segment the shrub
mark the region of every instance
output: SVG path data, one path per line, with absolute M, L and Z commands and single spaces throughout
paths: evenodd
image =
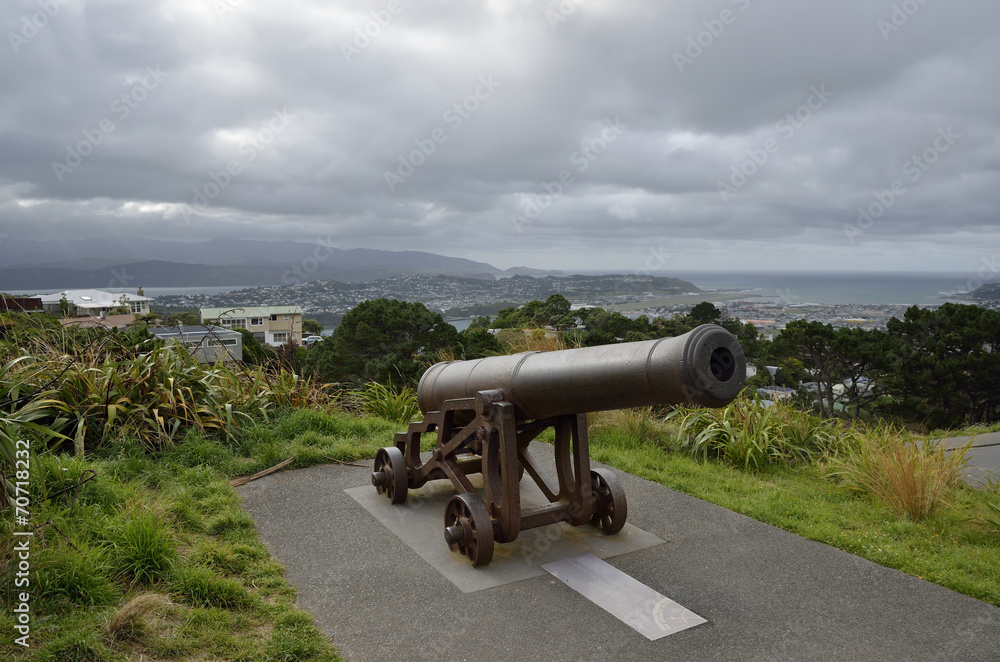
M 840 478 L 849 488 L 872 496 L 884 504 L 898 517 L 905 516 L 916 522 L 932 517 L 944 503 L 947 492 L 961 482 L 961 473 L 967 463 L 965 456 L 972 442 L 949 453 L 942 444 L 927 440 L 918 442 L 887 425 L 857 435 L 854 447 L 833 461 L 831 475 Z
M 419 414 L 419 408 L 415 391 L 409 387 L 394 389 L 391 383 L 387 385 L 376 382 L 369 382 L 363 390 L 354 392 L 353 395 L 360 401 L 362 409 L 367 413 L 399 423 L 408 424 Z
M 755 395 L 754 399 L 739 398 L 722 409 L 712 409 L 681 407 L 668 414 L 666 422 L 676 424 L 675 443 L 678 448 L 702 459 L 718 458 L 745 470 L 757 470 L 769 464 L 794 462 L 814 459 L 839 447 L 838 432 L 834 422 L 824 421 L 777 402 L 766 408 Z

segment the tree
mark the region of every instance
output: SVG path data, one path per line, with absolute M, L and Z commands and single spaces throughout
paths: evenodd
M 460 356 L 462 348 L 456 328 L 443 320 L 440 313 L 430 311 L 422 303 L 411 303 L 383 298 L 362 302 L 345 315 L 331 337 L 313 348 L 303 360 L 305 372 L 312 372 L 325 382 L 347 382 L 358 384 L 373 381 L 406 385 L 414 384 L 438 351 L 444 350 Z
M 872 400 L 875 394 L 875 384 L 873 378 L 883 360 L 887 345 L 886 334 L 878 330 L 868 330 L 856 328 L 842 328 L 837 330 L 834 339 L 834 352 L 839 356 L 841 364 L 838 376 L 842 379 L 845 386 L 843 398 L 845 404 L 853 407 L 852 417 L 855 422 L 859 419 L 862 406 Z
M 891 319 L 887 325 L 890 340 L 885 359 L 885 369 L 893 395 L 909 404 L 909 416 L 921 416 L 931 427 L 947 427 L 979 422 L 988 423 L 997 419 L 1000 402 L 1000 313 L 971 305 L 947 303 L 935 310 L 913 306 L 906 310 L 903 320 Z
M 310 335 L 320 335 L 324 328 L 316 319 L 304 319 L 302 322 L 302 329 L 303 335 L 309 334 Z
M 803 367 L 812 382 L 816 383 L 819 391 L 821 415 L 833 418 L 835 397 L 833 387 L 834 383 L 840 380 L 839 376 L 841 360 L 834 348 L 834 340 L 835 332 L 832 325 L 813 321 L 796 320 L 789 323 L 772 345 L 778 357 L 801 360 Z
M 505 350 L 494 334 L 490 333 L 487 329 L 470 327 L 459 334 L 459 340 L 462 346 L 464 359 L 474 359 L 503 354 Z
M 698 324 L 705 324 L 718 323 L 722 317 L 721 311 L 710 302 L 701 302 L 693 307 L 688 316 Z
M 242 350 L 243 362 L 248 365 L 266 365 L 276 360 L 277 355 L 273 348 L 268 345 L 263 344 L 255 338 L 252 332 L 244 328 L 234 329 L 242 335 Z

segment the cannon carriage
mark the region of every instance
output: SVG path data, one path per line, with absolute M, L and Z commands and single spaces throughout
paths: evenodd
M 686 334 L 674 338 L 545 352 L 532 352 L 474 360 L 438 363 L 426 370 L 418 386 L 418 402 L 424 418 L 395 436 L 394 445 L 381 449 L 376 456 L 371 479 L 373 485 L 395 505 L 406 501 L 408 489 L 418 489 L 431 480 L 448 479 L 458 492 L 445 506 L 444 537 L 450 548 L 467 556 L 476 568 L 491 562 L 495 543 L 513 542 L 521 531 L 563 521 L 573 526 L 594 524 L 609 536 L 620 532 L 627 518 L 627 500 L 615 474 L 605 469 L 590 469 L 586 413 L 608 410 L 685 403 L 721 408 L 740 392 L 747 372 L 743 352 L 733 335 L 717 325 L 703 325 Z M 529 443 L 550 426 L 554 431 L 555 480 L 528 450 Z M 526 472 L 550 503 L 536 508 L 522 508 L 520 482 Z M 423 434 L 436 434 L 436 444 L 428 459 L 421 458 L 420 445 Z M 476 473 L 482 475 L 482 494 L 468 478 Z

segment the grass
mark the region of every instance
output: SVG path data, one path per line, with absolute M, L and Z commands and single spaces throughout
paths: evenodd
M 32 459 L 33 521 L 53 523 L 37 531 L 32 556 L 32 647 L 28 650 L 5 643 L 0 648 L 0 658 L 24 660 L 128 660 L 151 659 L 284 660 L 338 660 L 334 646 L 312 625 L 311 617 L 294 607 L 295 590 L 286 582 L 281 568 L 258 539 L 252 519 L 239 507 L 239 497 L 228 481 L 234 476 L 256 472 L 294 454 L 297 466 L 370 457 L 398 430 L 398 423 L 340 413 L 303 410 L 287 412 L 270 423 L 245 426 L 231 436 L 213 439 L 193 430 L 176 443 L 152 454 L 141 442 L 119 439 L 86 458 L 47 453 Z M 0 627 L 13 631 L 10 615 L 16 598 L 10 517 L 0 522 Z M 87 476 L 96 471 L 97 477 L 82 483 L 78 489 L 56 494 Z
M 407 424 L 420 414 L 415 389 L 408 387 L 394 388 L 391 383 L 387 385 L 376 382 L 369 382 L 363 389 L 350 394 L 360 402 L 360 409 L 370 415 L 398 423 Z

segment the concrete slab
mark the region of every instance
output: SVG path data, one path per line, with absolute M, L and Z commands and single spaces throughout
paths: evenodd
M 465 594 L 343 491 L 368 484 L 370 469 L 331 465 L 275 474 L 240 487 L 245 507 L 255 520 L 261 536 L 299 590 L 298 604 L 311 613 L 347 659 L 356 662 L 394 658 L 413 660 L 618 660 L 622 659 L 731 660 L 997 660 L 1000 649 L 1000 609 L 821 544 L 807 540 L 639 478 L 618 472 L 629 500 L 629 521 L 666 543 L 609 559 L 611 565 L 707 619 L 708 623 L 652 642 L 551 576 L 541 576 Z
M 565 523 L 524 531 L 514 542 L 495 545 L 492 563 L 482 568 L 472 568 L 468 559 L 450 551 L 444 540 L 444 513 L 447 502 L 457 492 L 448 480 L 431 481 L 419 490 L 410 490 L 406 503 L 393 506 L 369 484 L 344 490 L 349 495 L 428 563 L 464 592 L 473 592 L 543 575 L 542 564 L 588 553 L 601 558 L 609 558 L 663 543 L 662 539 L 628 523 L 618 535 L 608 536 L 591 526 L 573 527 Z M 549 503 L 530 477 L 521 480 L 521 498 L 523 507 L 536 507 Z M 470 479 L 477 488 L 482 488 L 481 476 L 474 476 Z

